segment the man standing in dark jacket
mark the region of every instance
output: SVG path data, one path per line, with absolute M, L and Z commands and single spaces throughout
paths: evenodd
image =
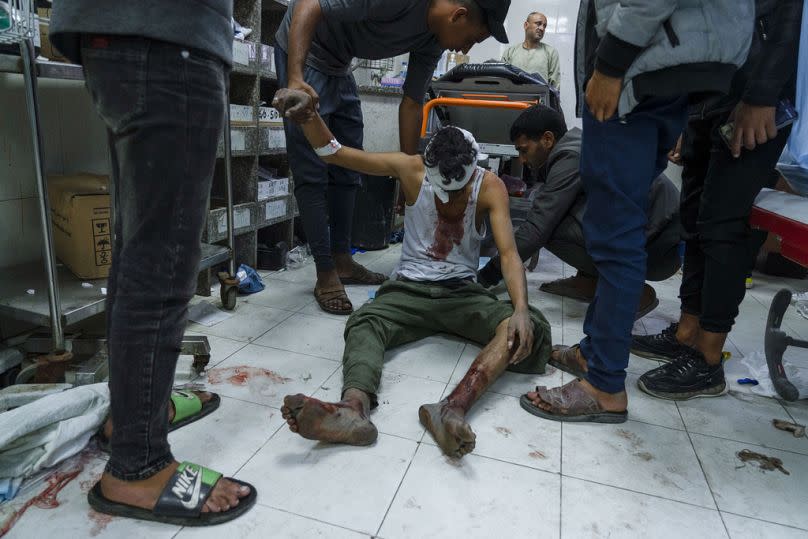
M 218 405 L 217 395 L 183 393 L 181 400 L 170 400 L 177 359 L 186 325 L 188 302 L 194 294 L 218 142 L 224 123 L 227 81 L 232 61 L 232 1 L 228 0 L 71 0 L 55 2 L 50 29 L 53 43 L 74 62 L 83 64 L 87 89 L 109 133 L 114 218 L 113 253 L 106 306 L 112 427 L 109 458 L 103 476 L 87 495 L 90 505 L 101 513 L 182 525 L 200 526 L 222 523 L 241 515 L 254 505 L 257 491 L 249 485 L 193 463 L 175 461 L 168 441 L 169 417 L 190 419 Z
M 587 201 L 580 175 L 581 129 L 575 128 L 568 131 L 562 114 L 546 106 L 537 105 L 523 111 L 511 127 L 510 136 L 521 161 L 528 166 L 539 183 L 533 195 L 533 203 L 524 222 L 515 232 L 516 245 L 522 260 L 527 260 L 544 247 L 578 271 L 578 275 L 543 284 L 539 290 L 589 302 L 593 299 L 597 281 L 597 270 L 591 257 L 586 250 L 582 224 Z M 648 258 L 645 280 L 658 281 L 668 279 L 680 268 L 681 260 L 678 250 L 681 234 L 679 222 L 679 191 L 663 173 L 653 181 L 649 195 L 649 217 L 646 229 L 646 250 Z M 499 256 L 495 256 L 478 274 L 478 283 L 491 287 L 502 279 Z M 644 316 L 659 304 L 654 289 L 645 284 L 636 318 Z
M 552 420 L 620 423 L 627 419 L 626 375 L 633 323 L 646 272 L 645 229 L 647 221 L 648 193 L 652 182 L 665 168 L 668 154 L 686 123 L 689 96 L 696 93 L 727 92 L 734 73 L 745 61 L 751 39 L 754 12 L 751 0 L 581 0 L 576 37 L 576 81 L 580 90 L 584 87 L 583 128 L 581 156 L 581 176 L 588 199 L 583 225 L 588 250 L 599 273 L 598 286 L 584 323 L 585 337 L 577 347 L 555 351 L 550 363 L 576 375 L 577 379 L 558 388 L 539 388 L 522 396 L 521 405 L 532 414 Z
M 656 397 L 679 400 L 723 394 L 726 390 L 722 359 L 722 350 L 745 293 L 744 284 L 751 252 L 749 217 L 756 196 L 770 177 L 789 135 L 791 127 L 777 128 L 775 116 L 785 99 L 793 103 L 795 96 L 798 52 L 803 0 L 757 0 L 753 43 L 747 61 L 734 77 L 730 94 L 722 99 L 704 102 L 694 107 L 682 141 L 681 157 L 683 162 L 681 212 L 686 244 L 683 278 L 680 289 L 681 307 L 680 320 L 659 334 L 633 337 L 632 351 L 636 354 L 672 362 L 644 374 L 638 381 L 640 389 Z M 729 122 L 734 122 L 734 131 L 728 145 L 719 131 Z

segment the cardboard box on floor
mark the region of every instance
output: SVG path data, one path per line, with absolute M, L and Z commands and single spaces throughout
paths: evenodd
M 107 278 L 111 262 L 112 246 L 109 182 L 108 177 L 88 174 L 79 174 L 70 176 L 51 176 L 48 180 L 48 190 L 53 228 L 55 255 L 78 276 L 83 279 Z
M 49 22 L 51 15 L 51 9 L 42 8 L 38 8 L 37 12 L 40 19 L 39 25 L 41 40 L 41 45 L 40 54 L 45 57 L 53 61 L 62 62 L 70 62 L 67 58 L 61 55 L 52 45 L 49 38 Z M 41 20 L 46 18 L 46 21 Z

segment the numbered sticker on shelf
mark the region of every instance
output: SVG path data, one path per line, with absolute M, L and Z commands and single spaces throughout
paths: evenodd
M 286 149 L 286 143 L 285 134 L 283 129 L 275 128 L 271 128 L 266 130 L 266 135 L 267 147 L 271 149 Z
M 275 201 L 271 201 L 266 203 L 265 210 L 265 218 L 267 221 L 285 216 L 287 212 L 287 200 L 277 200 Z
M 255 48 L 254 44 L 238 40 L 233 40 L 233 60 L 234 64 L 238 64 L 246 66 L 250 65 L 250 57 L 255 58 Z
M 249 227 L 251 223 L 251 213 L 250 208 L 238 208 L 234 210 L 234 228 L 237 229 Z
M 237 129 L 231 129 L 231 151 L 242 151 L 246 150 L 246 135 L 245 131 Z

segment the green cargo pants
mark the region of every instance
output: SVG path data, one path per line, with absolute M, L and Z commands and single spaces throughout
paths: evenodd
M 494 336 L 497 326 L 512 315 L 513 309 L 511 302 L 503 301 L 477 283 L 469 283 L 456 288 L 450 288 L 432 283 L 421 283 L 409 281 L 387 281 L 379 289 L 374 300 L 357 310 L 348 320 L 344 334 L 345 344 L 343 359 L 343 389 L 358 389 L 370 394 L 373 404 L 378 389 L 386 350 L 439 333 L 456 335 L 485 347 Z M 551 351 L 551 336 L 550 325 L 538 309 L 529 307 L 534 329 L 534 341 L 531 353 L 521 362 L 507 369 L 515 372 L 543 374 Z

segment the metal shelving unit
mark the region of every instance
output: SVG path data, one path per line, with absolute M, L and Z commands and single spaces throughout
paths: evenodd
M 238 42 L 234 51 L 234 67 L 230 79 L 231 104 L 251 107 L 253 114 L 250 124 L 235 126 L 231 129 L 232 177 L 236 222 L 234 229 L 235 266 L 244 263 L 253 267 L 257 266 L 257 249 L 260 235 L 265 237 L 267 228 L 273 228 L 271 235 L 282 239 L 291 245 L 293 237 L 293 221 L 298 212 L 292 196 L 288 195 L 287 210 L 284 215 L 266 220 L 266 200 L 258 200 L 258 170 L 260 165 L 288 172 L 285 143 L 277 131 L 282 132 L 282 126 L 269 126 L 258 121 L 260 106 L 268 106 L 278 85 L 272 56 L 275 32 L 287 8 L 287 2 L 272 0 L 234 0 L 234 17 L 244 26 L 254 30 L 243 42 Z M 220 145 L 212 195 L 213 200 L 203 241 L 215 244 L 225 238 L 221 226 L 223 215 L 217 201 L 225 182 L 225 168 L 222 164 L 225 146 Z M 197 294 L 210 295 L 211 285 L 216 284 L 216 266 L 199 274 Z M 273 145 L 269 141 L 268 130 L 274 130 Z M 290 177 L 290 194 L 293 188 Z M 248 214 L 249 222 L 244 221 Z
M 66 375 L 79 383 L 91 383 L 106 375 L 106 353 L 104 339 L 85 338 L 80 334 L 66 335 L 65 328 L 103 312 L 106 304 L 106 279 L 88 281 L 79 279 L 66 268 L 56 262 L 45 171 L 38 96 L 38 80 L 42 78 L 81 81 L 84 77 L 82 66 L 37 60 L 32 38 L 37 19 L 32 0 L 9 0 L 12 26 L 0 33 L 0 44 L 19 44 L 21 55 L 0 54 L 0 72 L 22 75 L 30 127 L 39 214 L 42 232 L 44 276 L 38 263 L 3 269 L 4 278 L 0 283 L 0 315 L 46 328 L 49 333 L 30 336 L 21 346 L 27 353 L 42 354 L 44 361 L 70 362 Z M 230 262 L 230 275 L 234 276 L 234 246 L 232 208 L 232 178 L 230 172 L 230 131 L 224 133 L 225 149 L 223 157 L 226 173 L 227 246 L 203 244 L 199 271 Z M 183 340 L 183 353 L 194 355 L 196 368 L 203 369 L 210 356 L 210 347 L 206 338 L 195 337 Z M 74 350 L 92 354 L 91 358 L 71 361 Z M 229 110 L 226 125 L 229 125 Z
M 240 262 L 256 265 L 258 231 L 285 223 L 290 224 L 284 234 L 291 245 L 294 218 L 297 213 L 293 195 L 286 196 L 287 212 L 281 216 L 266 218 L 266 201 L 257 201 L 258 165 L 269 159 L 272 166 L 288 170 L 285 147 L 268 147 L 265 136 L 266 129 L 274 129 L 258 123 L 258 108 L 264 102 L 270 102 L 277 84 L 270 47 L 262 44 L 262 33 L 269 44 L 287 6 L 286 2 L 275 0 L 235 0 L 235 16 L 243 25 L 254 28 L 248 39 L 256 53 L 248 55 L 247 62 L 234 65 L 230 82 L 230 102 L 253 106 L 255 125 L 233 127 L 222 135 L 214 180 L 213 201 L 231 198 L 232 211 L 213 205 L 203 241 L 199 292 L 210 295 L 211 278 L 227 266 L 231 276 Z M 105 307 L 105 280 L 88 281 L 79 279 L 57 262 L 54 256 L 39 117 L 37 79 L 84 80 L 82 66 L 52 61 L 36 60 L 29 32 L 28 39 L 15 39 L 20 42 L 21 56 L 0 54 L 0 72 L 22 75 L 25 85 L 26 102 L 30 118 L 40 217 L 42 223 L 45 273 L 36 264 L 4 269 L 4 281 L 0 285 L 0 315 L 49 328 L 51 344 L 48 349 L 56 355 L 73 348 L 73 342 L 65 336 L 65 328 L 102 312 Z M 246 210 L 250 223 L 235 227 L 234 218 L 240 210 Z M 35 22 L 31 0 L 12 0 L 13 5 L 24 6 Z M 223 211 L 227 226 L 223 232 L 220 226 Z M 40 337 L 35 347 L 40 350 L 44 347 Z M 0 41 L 10 42 L 6 32 Z M 232 193 L 234 198 L 220 195 Z

